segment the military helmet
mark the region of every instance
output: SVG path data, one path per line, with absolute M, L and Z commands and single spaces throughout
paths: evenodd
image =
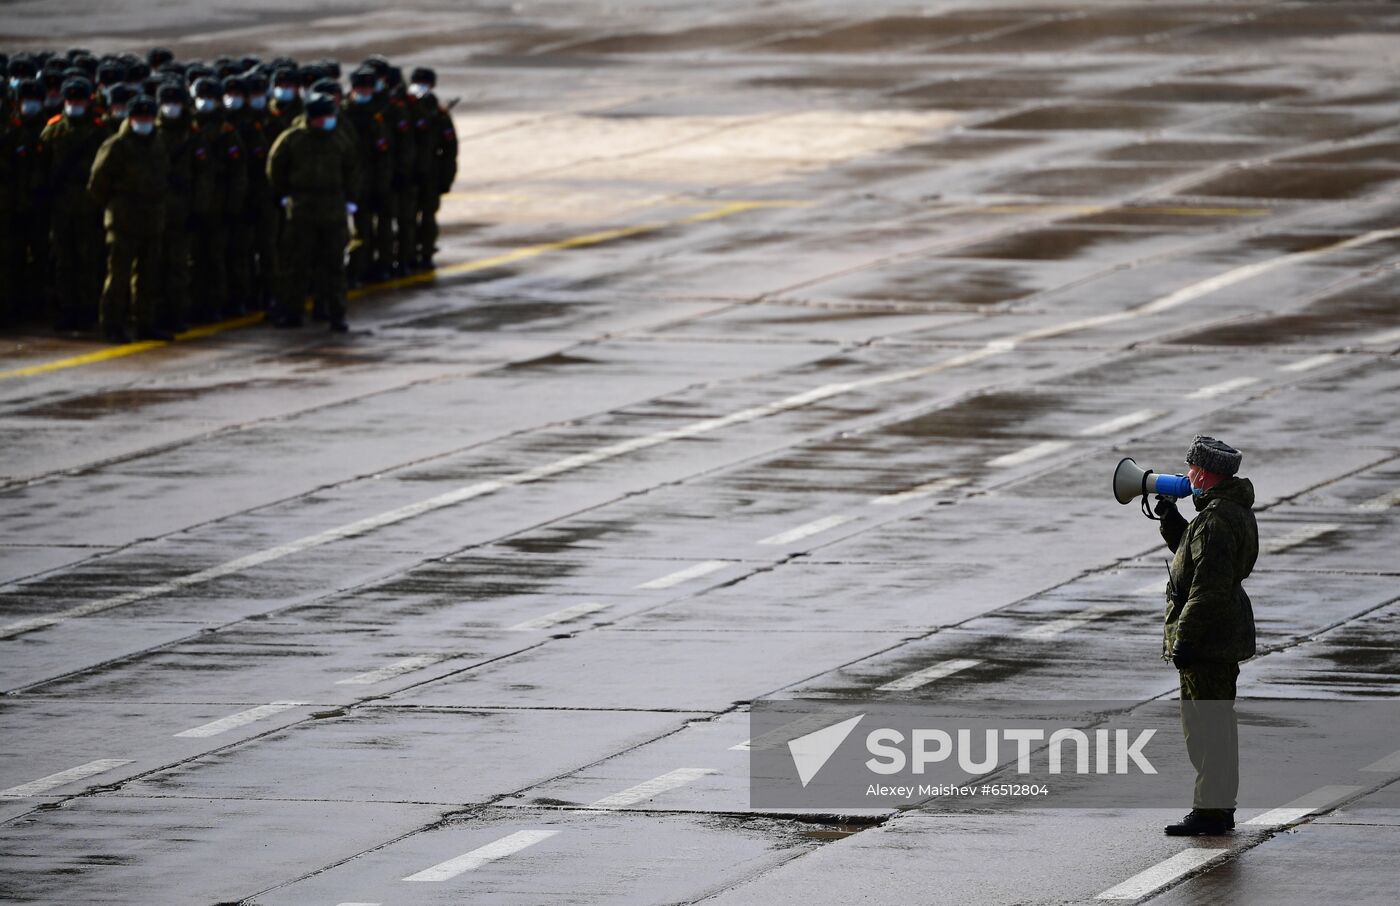
M 175 57 L 174 53 L 166 47 L 155 47 L 150 50 L 147 55 L 147 64 L 153 69 L 158 69 L 163 66 L 174 61 Z
M 269 81 L 266 75 L 255 72 L 244 76 L 244 80 L 247 91 L 251 94 L 256 95 L 266 94 L 269 89 Z
M 44 99 L 45 93 L 43 88 L 39 82 L 31 78 L 25 78 L 20 81 L 16 89 L 16 94 L 19 99 L 40 100 Z
M 124 66 L 115 62 L 106 62 L 99 66 L 96 73 L 97 83 L 103 86 L 110 86 L 126 81 L 126 71 Z
M 402 70 L 398 67 L 394 66 L 389 66 L 383 72 L 383 76 L 387 87 L 392 88 L 401 85 L 403 82 Z
M 334 79 L 324 78 L 315 82 L 311 87 L 311 94 L 317 95 L 329 96 L 335 98 L 340 98 L 343 92 L 340 83 Z
M 431 86 L 436 86 L 436 75 L 434 70 L 426 67 L 419 67 L 412 70 L 410 82 L 424 84 Z
M 231 94 L 246 95 L 248 92 L 247 82 L 243 77 L 235 75 L 224 79 L 223 88 L 225 94 Z
M 349 78 L 351 88 L 362 88 L 366 87 L 373 88 L 377 80 L 377 75 L 373 70 L 362 67 L 352 72 Z
M 26 57 L 16 56 L 10 60 L 7 68 L 9 76 L 13 78 L 33 79 L 38 75 L 39 69 L 32 59 Z

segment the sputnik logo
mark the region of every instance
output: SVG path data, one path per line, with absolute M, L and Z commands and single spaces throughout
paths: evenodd
M 844 721 L 789 741 L 788 747 L 798 773 L 801 784 L 805 788 L 855 728 L 866 714 L 861 714 Z

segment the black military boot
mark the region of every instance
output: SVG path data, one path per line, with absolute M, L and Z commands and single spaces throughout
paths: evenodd
M 1232 818 L 1228 815 L 1210 811 L 1193 809 L 1178 822 L 1164 827 L 1164 833 L 1169 836 L 1214 836 L 1229 833 L 1234 826 Z

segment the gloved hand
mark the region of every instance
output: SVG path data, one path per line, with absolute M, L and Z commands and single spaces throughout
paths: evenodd
M 1159 518 L 1168 518 L 1169 514 L 1179 515 L 1176 499 L 1159 495 L 1155 499 L 1153 511 Z
M 280 207 L 284 209 L 288 208 L 291 202 L 290 197 L 282 197 L 279 201 Z
M 358 212 L 358 206 L 353 202 L 347 202 L 346 207 L 347 213 L 352 216 Z
M 1181 670 L 1187 669 L 1194 663 L 1195 658 L 1188 645 L 1179 640 L 1174 645 L 1171 661 L 1176 669 Z

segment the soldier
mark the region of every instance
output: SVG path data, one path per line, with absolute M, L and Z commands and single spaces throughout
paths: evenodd
M 351 246 L 349 277 L 351 285 L 380 281 L 387 278 L 393 263 L 393 223 L 390 188 L 391 180 L 390 140 L 383 110 L 383 98 L 375 95 L 376 74 L 371 70 L 360 68 L 350 75 L 351 90 L 341 110 L 345 123 L 353 128 L 361 181 L 358 194 L 359 206 L 354 218 L 354 234 Z
M 418 186 L 416 180 L 418 162 L 415 148 L 414 113 L 409 107 L 409 100 L 400 69 L 390 66 L 382 71 L 388 99 L 386 114 L 392 137 L 392 156 L 391 201 L 395 230 L 395 264 L 392 273 L 397 276 L 407 274 L 416 246 L 416 227 Z
M 239 315 L 255 309 L 255 286 L 256 260 L 254 235 L 259 215 L 258 202 L 266 193 L 265 166 L 269 146 L 262 124 L 247 105 L 248 87 L 245 77 L 235 76 L 224 81 L 224 102 L 226 122 L 236 129 L 242 155 L 246 165 L 246 183 L 241 198 L 230 198 L 226 221 L 229 236 L 228 257 L 229 300 L 224 313 L 228 315 Z
M 206 77 L 194 82 L 195 121 L 208 147 L 208 166 L 209 192 L 207 206 L 195 206 L 193 316 L 198 320 L 211 320 L 230 313 L 228 252 L 229 248 L 229 221 L 232 216 L 242 216 L 247 189 L 246 164 L 237 128 L 225 118 L 222 106 L 223 86 L 218 80 Z
M 128 105 L 138 96 L 137 92 L 125 83 L 112 86 L 106 97 L 106 112 L 103 118 L 108 128 L 109 134 L 115 134 L 120 128 L 122 121 L 126 118 Z
M 435 94 L 436 76 L 432 69 L 418 68 L 412 72 L 409 95 L 416 100 L 416 146 L 419 163 L 417 227 L 416 233 L 417 245 L 410 263 L 414 270 L 429 270 L 433 269 L 438 235 L 437 215 L 443 195 L 449 191 L 456 177 L 458 143 L 451 114 L 439 101 Z
M 269 137 L 273 142 L 304 110 L 301 98 L 301 85 L 299 71 L 293 67 L 284 67 L 277 70 L 274 75 L 269 121 Z
M 108 136 L 102 119 L 92 114 L 92 85 L 85 79 L 74 78 L 63 84 L 63 112 L 51 118 L 41 134 L 40 147 L 45 179 L 44 196 L 51 210 L 51 248 L 56 269 L 58 300 L 58 329 L 63 331 L 83 329 L 95 322 L 103 276 L 101 211 L 87 191 L 87 183 L 98 148 Z
M 93 164 L 88 190 L 103 209 L 108 254 L 107 277 L 103 292 L 101 322 L 106 337 L 114 343 L 130 342 L 129 327 L 134 319 L 137 337 L 144 340 L 171 340 L 174 336 L 156 325 L 157 302 L 162 274 L 160 262 L 161 240 L 165 222 L 165 200 L 169 177 L 169 158 L 163 141 L 156 131 L 157 101 L 143 94 L 130 104 L 130 115 L 117 132 L 103 143 Z
M 252 136 L 245 139 L 248 150 L 250 220 L 252 231 L 254 262 L 253 285 L 253 307 L 260 310 L 270 309 L 277 282 L 278 266 L 276 260 L 278 209 L 266 181 L 266 157 L 278 132 L 274 130 L 269 101 L 270 84 L 267 76 L 256 71 L 244 77 L 248 92 L 246 121 L 252 127 Z
M 268 161 L 268 177 L 271 188 L 287 215 L 286 234 L 291 248 L 286 260 L 286 284 L 280 298 L 279 326 L 300 326 L 302 300 L 311 289 L 326 311 L 331 332 L 347 332 L 346 307 L 345 252 L 348 239 L 346 216 L 356 212 L 353 193 L 359 184 L 356 150 L 333 135 L 337 126 L 336 103 L 328 97 L 317 97 L 307 103 L 306 119 L 282 134 L 274 145 Z
M 26 317 L 40 312 L 47 273 L 47 211 L 39 202 L 43 179 L 40 157 L 40 137 L 46 121 L 43 112 L 43 88 L 30 77 L 18 81 L 14 89 L 13 110 L 0 137 L 0 271 L 9 276 L 0 283 L 0 318 Z
M 208 176 L 209 152 L 202 133 L 190 116 L 189 95 L 182 84 L 162 85 L 158 94 L 160 109 L 158 128 L 170 159 L 169 184 L 165 209 L 166 215 L 162 246 L 163 273 L 161 305 L 157 315 L 157 325 L 175 334 L 186 329 L 191 309 L 192 227 L 195 210 L 207 211 L 210 203 L 210 188 Z
M 1189 756 L 1197 773 L 1192 810 L 1182 820 L 1163 829 L 1171 836 L 1218 835 L 1233 829 L 1238 781 L 1238 740 L 1234 709 L 1239 663 L 1255 654 L 1255 628 L 1252 605 L 1241 584 L 1252 570 L 1258 553 L 1258 530 L 1252 508 L 1255 498 L 1251 481 L 1236 476 L 1242 457 L 1239 451 L 1213 437 L 1196 436 L 1186 455 L 1196 517 L 1188 525 L 1172 499 L 1159 497 L 1156 506 L 1162 537 L 1174 554 L 1169 573 L 1162 656 L 1179 670 L 1182 722 Z

